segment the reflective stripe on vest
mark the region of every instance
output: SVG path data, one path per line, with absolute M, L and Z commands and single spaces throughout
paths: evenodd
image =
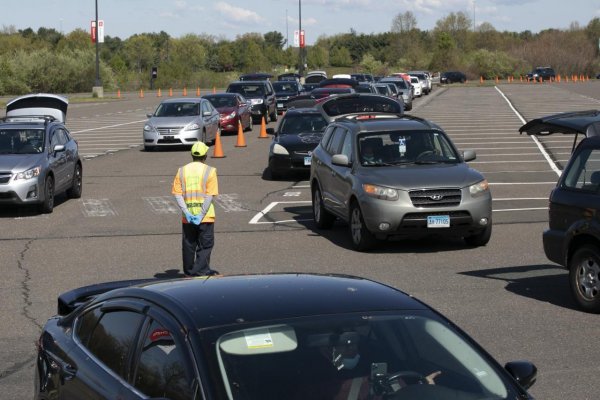
M 190 213 L 194 215 L 200 214 L 204 201 L 207 196 L 206 191 L 207 182 L 210 174 L 212 172 L 213 168 L 201 163 L 193 163 L 185 166 L 180 169 L 180 180 L 182 188 L 182 193 L 184 201 Z M 207 212 L 206 217 L 213 218 L 215 217 L 214 205 L 211 203 Z M 194 164 L 198 164 L 199 168 Z

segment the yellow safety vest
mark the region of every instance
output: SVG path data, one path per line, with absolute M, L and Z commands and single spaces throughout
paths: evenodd
M 206 196 L 206 188 L 209 176 L 213 169 L 213 168 L 205 164 L 197 162 L 193 162 L 180 168 L 180 179 L 183 198 L 190 213 L 194 215 L 200 214 Z M 215 216 L 214 204 L 212 202 L 205 217 L 214 220 Z

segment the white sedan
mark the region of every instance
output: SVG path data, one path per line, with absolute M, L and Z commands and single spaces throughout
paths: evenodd
M 422 96 L 423 90 L 422 84 L 418 77 L 414 76 L 410 76 L 411 84 L 413 85 L 414 89 L 414 95 L 415 97 L 419 97 Z

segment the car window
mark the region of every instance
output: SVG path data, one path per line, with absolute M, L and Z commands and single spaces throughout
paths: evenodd
M 327 124 L 325 120 L 321 114 L 299 114 L 295 115 L 288 115 L 281 121 L 281 125 L 279 129 L 279 134 L 295 134 L 307 132 L 323 132 Z
M 327 148 L 329 140 L 331 139 L 333 131 L 334 131 L 335 127 L 333 126 L 328 126 L 325 131 L 324 135 L 321 141 L 321 146 L 325 149 Z
M 202 113 L 203 113 L 207 112 L 212 113 L 213 109 L 212 105 L 208 102 L 203 102 L 202 105 Z
M 175 117 L 194 116 L 199 114 L 200 107 L 199 103 L 195 102 L 185 102 L 180 103 L 164 103 L 160 104 L 155 113 L 155 116 L 160 117 Z
M 378 112 L 399 114 L 403 112 L 400 103 L 388 97 L 371 95 L 373 96 L 362 96 L 358 96 L 338 97 L 323 103 L 323 109 L 328 116 L 332 117 L 346 114 L 366 112 Z
M 600 186 L 600 149 L 585 149 L 576 155 L 565 175 L 564 186 L 568 188 L 579 189 L 596 193 L 598 193 Z
M 0 154 L 27 154 L 42 153 L 44 146 L 44 130 L 38 129 L 7 129 L 0 131 Z
M 352 156 L 352 138 L 353 136 L 349 134 L 346 134 L 342 145 L 341 154 L 345 155 L 347 156 L 349 161 L 352 161 L 353 157 Z
M 142 338 L 143 342 L 139 359 L 137 363 L 133 381 L 135 387 L 149 397 L 166 398 L 174 400 L 191 400 L 193 395 L 194 370 L 187 364 L 185 354 L 186 348 L 176 335 L 172 335 L 170 330 L 156 321 L 152 321 Z
M 340 150 L 341 145 L 343 142 L 346 131 L 345 129 L 337 126 L 330 141 L 328 145 L 327 150 L 330 154 L 338 154 Z
M 144 316 L 136 312 L 130 311 L 113 311 L 100 314 L 101 310 L 97 309 L 87 313 L 82 319 L 78 332 L 82 343 L 95 356 L 109 368 L 120 376 L 126 379 L 128 358 L 143 320 Z M 97 315 L 86 315 L 93 313 Z

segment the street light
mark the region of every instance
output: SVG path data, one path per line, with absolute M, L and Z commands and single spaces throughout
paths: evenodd
M 299 61 L 300 59 L 299 66 L 299 75 L 301 76 L 303 75 L 304 65 L 304 56 L 303 58 L 304 49 L 300 43 L 299 50 Z M 299 29 L 298 33 L 300 38 L 300 36 L 302 31 L 301 18 L 301 0 L 299 0 Z
M 100 88 L 101 84 L 99 69 L 99 40 L 98 33 L 99 29 L 98 28 L 98 0 L 95 0 L 95 14 L 96 44 L 96 73 L 95 86 Z

